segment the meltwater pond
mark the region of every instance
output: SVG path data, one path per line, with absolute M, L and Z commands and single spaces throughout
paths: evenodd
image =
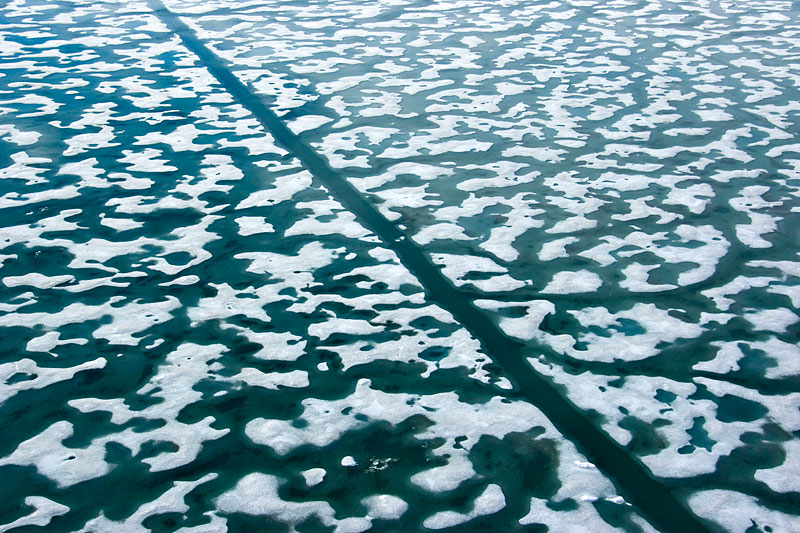
M 411 532 L 800 531 L 800 223 L 800 6 L 792 1 L 644 0 L 365 1 L 11 0 L 0 15 L 0 532 Z

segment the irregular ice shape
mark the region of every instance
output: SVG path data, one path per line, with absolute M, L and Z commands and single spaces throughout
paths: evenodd
M 242 513 L 252 515 L 265 515 L 280 522 L 296 525 L 315 515 L 325 526 L 332 526 L 336 524 L 335 513 L 329 503 L 321 501 L 293 502 L 281 499 L 278 493 L 278 487 L 284 482 L 279 478 L 271 475 L 259 473 L 251 473 L 240 479 L 234 487 L 217 498 L 216 505 L 224 513 Z
M 42 289 L 46 289 L 67 283 L 74 280 L 74 276 L 70 275 L 46 276 L 35 272 L 19 276 L 9 276 L 2 279 L 3 284 L 9 287 L 26 286 L 30 286 Z
M 59 487 L 68 487 L 86 480 L 106 475 L 112 467 L 105 461 L 105 447 L 91 446 L 87 448 L 67 448 L 61 442 L 74 434 L 73 425 L 65 421 L 60 421 L 53 424 L 40 433 L 18 445 L 12 454 L 0 460 L 0 466 L 7 465 L 34 466 L 40 474 L 56 482 Z
M 88 343 L 88 340 L 84 339 L 72 339 L 60 340 L 60 333 L 56 331 L 51 331 L 39 337 L 35 337 L 28 342 L 25 349 L 30 352 L 43 352 L 48 353 L 58 346 L 62 345 L 71 344 L 84 345 Z
M 41 389 L 55 383 L 70 380 L 79 372 L 92 369 L 103 369 L 106 365 L 106 359 L 101 357 L 72 367 L 58 368 L 41 367 L 35 361 L 26 358 L 18 361 L 0 364 L 0 405 L 20 392 L 26 390 Z M 34 377 L 8 385 L 8 380 L 18 374 L 27 374 Z
M 152 441 L 172 442 L 177 445 L 177 451 L 163 452 L 155 456 L 142 459 L 154 472 L 178 467 L 189 463 L 195 459 L 202 449 L 203 442 L 220 438 L 230 432 L 228 428 L 218 430 L 211 427 L 215 420 L 211 415 L 191 424 L 178 421 L 178 416 L 185 407 L 203 399 L 203 393 L 194 389 L 196 384 L 209 377 L 212 362 L 228 349 L 219 344 L 206 346 L 186 343 L 167 355 L 165 362 L 159 366 L 156 375 L 136 392 L 140 395 L 148 395 L 163 400 L 140 410 L 133 410 L 120 398 L 103 399 L 85 398 L 70 400 L 68 405 L 85 413 L 100 411 L 110 412 L 112 424 L 123 424 L 135 417 L 140 417 L 152 420 L 163 420 L 164 424 L 148 431 L 140 432 L 127 428 L 122 431 L 95 438 L 88 450 L 104 450 L 107 442 L 117 442 L 130 449 L 133 455 L 137 455 L 144 443 Z
M 494 484 L 490 484 L 486 488 L 483 493 L 475 499 L 472 510 L 466 513 L 460 513 L 452 511 L 445 511 L 436 513 L 424 520 L 423 526 L 430 529 L 441 529 L 462 524 L 477 517 L 492 514 L 499 511 L 505 507 L 506 501 L 503 493 L 500 487 Z
M 391 520 L 400 518 L 408 509 L 408 504 L 400 498 L 389 494 L 383 494 L 366 497 L 360 502 L 368 508 L 368 516 L 377 519 Z
M 311 487 L 316 485 L 322 482 L 326 474 L 325 470 L 321 468 L 314 468 L 301 472 L 306 482 L 307 486 Z
M 48 525 L 54 517 L 68 513 L 70 509 L 69 507 L 40 496 L 27 496 L 24 501 L 26 506 L 33 507 L 34 511 L 27 515 L 17 519 L 10 523 L 4 525 L 0 525 L 0 533 L 27 526 L 34 526 L 43 527 Z
M 693 511 L 702 517 L 719 524 L 727 531 L 734 533 L 744 533 L 752 527 L 754 523 L 762 528 L 769 526 L 772 531 L 796 531 L 799 521 L 797 516 L 784 513 L 766 508 L 758 504 L 756 498 L 742 493 L 729 490 L 715 489 L 696 492 L 689 497 L 688 502 Z
M 501 438 L 514 431 L 526 431 L 538 424 L 557 434 L 550 424 L 535 407 L 523 402 L 505 403 L 501 397 L 494 397 L 484 404 L 472 404 L 461 402 L 453 392 L 425 395 L 397 393 L 391 394 L 373 389 L 369 380 L 360 379 L 353 393 L 344 398 L 332 401 L 308 398 L 302 402 L 304 410 L 299 419 L 308 423 L 299 428 L 289 420 L 265 419 L 261 418 L 250 421 L 246 426 L 245 433 L 255 443 L 267 446 L 280 455 L 287 455 L 300 446 L 308 444 L 322 448 L 334 442 L 347 432 L 365 426 L 371 421 L 385 421 L 396 425 L 414 415 L 422 415 L 434 423 L 426 430 L 414 436 L 420 440 L 442 438 L 447 442 L 433 451 L 438 456 L 448 455 L 447 464 L 417 473 L 412 481 L 423 488 L 433 491 L 454 489 L 463 481 L 475 474 L 467 458 L 467 453 L 483 434 Z M 465 419 L 471 422 L 465 426 Z
M 302 115 L 288 123 L 288 127 L 297 135 L 307 131 L 316 129 L 323 125 L 333 121 L 331 118 L 319 115 Z
M 541 293 L 546 294 L 566 294 L 588 292 L 595 292 L 602 284 L 602 280 L 596 273 L 585 270 L 572 272 L 562 271 L 555 274 L 550 282 L 542 289 Z
M 276 390 L 280 387 L 299 388 L 303 388 L 309 385 L 308 373 L 306 371 L 296 370 L 288 372 L 279 372 L 265 373 L 253 368 L 244 368 L 237 374 L 228 379 L 233 382 L 240 381 L 245 383 L 249 386 L 255 386 L 262 387 L 267 389 Z
M 589 360 L 611 362 L 616 359 L 630 361 L 642 359 L 655 355 L 660 351 L 655 347 L 664 342 L 672 342 L 680 338 L 697 338 L 705 329 L 696 324 L 683 321 L 670 315 L 668 310 L 661 309 L 652 304 L 637 303 L 630 309 L 611 314 L 607 309 L 600 307 L 569 311 L 585 328 L 597 327 L 606 329 L 606 335 L 599 335 L 591 331 L 578 336 L 579 341 L 586 344 L 585 350 L 569 349 L 567 353 L 571 356 Z M 629 334 L 625 330 L 623 321 L 637 323 L 644 331 L 634 334 Z
M 754 473 L 754 478 L 759 481 L 765 483 L 773 490 L 780 493 L 800 492 L 800 478 L 796 475 L 798 460 L 800 460 L 800 441 L 794 439 L 781 444 L 786 454 L 786 457 L 781 465 L 773 468 L 759 469 Z M 800 524 L 800 517 L 798 521 Z
M 235 221 L 239 226 L 239 234 L 243 236 L 247 236 L 262 233 L 272 233 L 275 231 L 272 224 L 266 222 L 266 218 L 262 217 L 248 216 L 246 217 L 240 217 L 235 219 Z
M 185 514 L 190 508 L 185 501 L 187 495 L 200 485 L 216 479 L 219 475 L 215 473 L 210 473 L 194 481 L 175 481 L 171 487 L 154 501 L 143 504 L 131 515 L 121 522 L 108 519 L 101 512 L 99 516 L 87 522 L 78 533 L 91 533 L 99 531 L 121 531 L 133 533 L 149 533 L 151 529 L 144 526 L 143 522 L 149 517 L 172 513 Z

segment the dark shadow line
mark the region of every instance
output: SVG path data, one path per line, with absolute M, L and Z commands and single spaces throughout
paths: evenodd
M 504 369 L 518 392 L 539 409 L 564 436 L 568 439 L 615 484 L 619 493 L 660 530 L 674 532 L 704 532 L 718 529 L 701 520 L 676 499 L 672 492 L 650 475 L 646 467 L 592 423 L 580 409 L 567 400 L 558 387 L 537 373 L 528 363 L 526 346 L 509 338 L 459 290 L 454 287 L 421 249 L 409 239 L 344 178 L 330 168 L 324 159 L 300 140 L 258 96 L 235 76 L 224 62 L 202 43 L 188 26 L 158 0 L 148 0 L 156 16 L 166 24 L 200 60 L 231 96 L 254 115 L 268 132 L 291 153 L 328 189 L 330 193 L 397 254 L 401 261 L 418 279 L 425 289 L 429 299 L 451 313 L 482 345 L 485 352 Z

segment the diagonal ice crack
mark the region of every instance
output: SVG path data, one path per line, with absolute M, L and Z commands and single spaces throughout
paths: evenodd
M 480 341 L 486 353 L 505 370 L 518 392 L 545 414 L 553 424 L 611 479 L 625 498 L 639 507 L 651 522 L 664 531 L 707 531 L 711 528 L 679 502 L 667 487 L 652 477 L 646 467 L 592 423 L 585 413 L 568 401 L 557 387 L 534 370 L 526 361 L 527 346 L 506 336 L 494 322 L 478 309 L 467 295 L 452 285 L 432 262 L 427 254 L 381 213 L 343 177 L 331 168 L 322 156 L 299 139 L 263 101 L 234 74 L 221 58 L 209 49 L 181 19 L 158 0 L 148 0 L 156 16 L 180 37 L 186 47 L 199 58 L 208 70 L 234 99 L 251 112 L 282 146 L 288 150 L 328 189 L 330 193 L 397 254 L 401 261 L 419 280 L 430 299 L 448 311 Z

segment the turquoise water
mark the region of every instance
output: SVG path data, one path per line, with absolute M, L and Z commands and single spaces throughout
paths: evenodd
M 151 2 L 9 2 L 0 14 L 0 417 L 0 531 L 429 531 L 797 531 L 800 527 L 800 398 L 798 198 L 800 82 L 798 7 L 790 2 L 264 2 Z

